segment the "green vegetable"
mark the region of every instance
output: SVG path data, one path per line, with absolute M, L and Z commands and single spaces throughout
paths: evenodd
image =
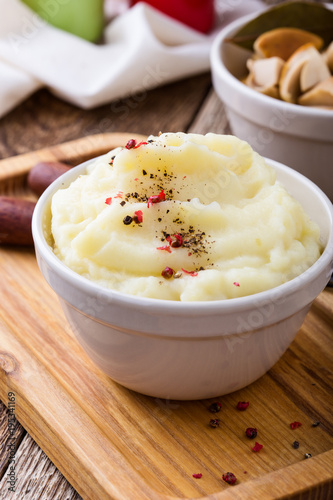
M 41 17 L 54 26 L 90 41 L 96 41 L 101 37 L 104 24 L 103 0 L 26 0 L 21 0 L 28 6 L 36 12 Z

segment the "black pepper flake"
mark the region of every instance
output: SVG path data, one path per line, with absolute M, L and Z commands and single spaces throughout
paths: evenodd
M 319 421 L 315 421 L 312 425 L 312 427 L 316 427 L 320 425 L 321 422 Z
M 131 199 L 134 199 L 135 201 L 142 202 L 147 202 L 148 200 L 147 195 L 141 195 L 137 192 L 132 192 L 134 193 L 126 193 L 125 195 L 125 199 L 127 202 Z
M 162 220 L 162 218 L 158 218 L 158 222 L 161 222 Z
M 305 453 L 304 456 L 305 459 L 311 458 L 313 456 L 309 453 Z
M 220 402 L 215 402 L 213 403 L 209 406 L 208 410 L 213 413 L 216 413 L 220 411 L 222 406 Z
M 126 201 L 123 201 L 119 203 L 121 204 L 119 205 L 124 206 L 126 203 Z
M 178 238 L 175 239 L 175 233 L 172 238 L 169 233 L 165 231 L 161 231 L 160 241 L 162 242 L 171 238 L 170 246 L 175 247 L 181 246 L 188 249 L 188 256 L 193 254 L 194 258 L 204 254 L 208 255 L 208 250 L 210 247 L 207 241 L 203 235 L 206 233 L 202 232 L 202 233 L 196 229 L 194 235 L 194 230 L 193 226 L 189 226 L 191 227 L 193 232 L 191 235 L 188 228 L 186 231 L 183 227 L 177 232 Z M 184 223 L 178 218 L 173 219 L 173 223 L 178 225 L 182 225 Z M 205 267 L 201 266 L 196 270 L 202 271 L 205 270 Z M 194 260 L 192 263 L 194 267 L 197 267 L 197 264 Z M 178 243 L 181 241 L 181 244 Z
M 292 444 L 292 446 L 294 449 L 298 449 L 299 447 L 299 442 L 298 441 L 294 441 Z
M 142 173 L 144 176 L 147 175 L 147 171 L 143 169 L 142 172 Z
M 150 178 L 153 179 L 154 177 L 154 175 L 152 174 L 150 174 Z
M 128 215 L 124 217 L 123 222 L 126 226 L 127 225 L 131 224 L 133 220 L 131 216 L 129 215 Z

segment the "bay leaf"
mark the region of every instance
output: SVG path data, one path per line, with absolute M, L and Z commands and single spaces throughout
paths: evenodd
M 328 9 L 324 5 L 312 2 L 291 1 L 271 8 L 258 16 L 246 24 L 227 41 L 229 41 L 249 50 L 253 50 L 253 44 L 257 37 L 263 33 L 270 30 L 281 27 L 289 27 L 298 28 L 309 31 L 323 37 L 325 48 L 333 39 L 333 10 Z

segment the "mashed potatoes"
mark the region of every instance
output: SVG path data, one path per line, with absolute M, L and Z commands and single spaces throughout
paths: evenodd
M 52 200 L 52 230 L 55 254 L 70 268 L 81 275 L 103 286 L 134 295 L 180 301 L 202 301 L 232 298 L 256 293 L 277 286 L 298 275 L 314 263 L 320 255 L 319 228 L 310 220 L 302 208 L 275 179 L 275 173 L 247 143 L 232 136 L 167 133 L 138 144 L 134 140 L 96 160 L 87 169 L 86 175 L 81 175 L 70 186 L 55 193 Z

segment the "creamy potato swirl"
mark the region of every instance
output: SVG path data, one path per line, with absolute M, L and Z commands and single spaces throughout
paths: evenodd
M 301 206 L 276 179 L 274 170 L 246 143 L 233 136 L 166 133 L 157 137 L 151 136 L 143 143 L 137 144 L 131 140 L 125 147 L 115 149 L 89 165 L 85 175 L 80 175 L 68 188 L 59 190 L 53 195 L 51 228 L 54 241 L 54 252 L 69 268 L 104 287 L 139 296 L 180 301 L 202 301 L 233 298 L 256 293 L 279 285 L 297 276 L 314 263 L 320 255 L 319 228 L 309 218 Z

